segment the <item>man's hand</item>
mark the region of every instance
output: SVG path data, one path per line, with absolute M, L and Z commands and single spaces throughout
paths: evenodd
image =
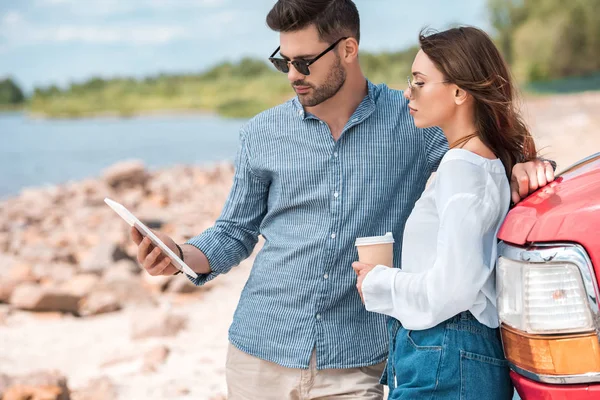
M 148 237 L 144 238 L 135 227 L 132 227 L 130 233 L 132 239 L 138 246 L 138 250 L 137 259 L 140 265 L 152 276 L 165 275 L 173 275 L 179 271 L 171 262 L 171 260 L 162 253 L 161 249 L 153 245 Z M 178 250 L 174 241 L 166 235 L 159 232 L 152 232 L 162 241 L 176 254 L 178 254 Z
M 357 275 L 357 284 L 356 286 L 360 296 L 361 300 L 364 305 L 364 299 L 362 291 L 362 285 L 364 280 L 369 272 L 376 267 L 376 265 L 360 263 L 361 262 L 355 262 L 351 265 Z
M 553 166 L 547 161 L 535 160 L 524 163 L 517 164 L 513 167 L 511 177 L 511 196 L 513 203 L 517 203 L 527 196 L 529 194 L 555 180 Z

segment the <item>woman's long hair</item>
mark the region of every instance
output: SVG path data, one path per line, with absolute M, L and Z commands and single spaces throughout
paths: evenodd
M 537 154 L 534 141 L 518 110 L 515 87 L 508 66 L 497 48 L 487 34 L 481 30 L 473 27 L 461 27 L 427 35 L 422 31 L 419 37 L 420 47 L 444 75 L 447 81 L 456 85 L 474 97 L 476 134 L 495 154 L 502 162 L 509 178 L 513 167 L 517 163 L 529 161 L 535 158 Z

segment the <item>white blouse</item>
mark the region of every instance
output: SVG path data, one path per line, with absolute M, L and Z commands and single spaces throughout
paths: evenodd
M 497 254 L 497 233 L 510 205 L 510 188 L 503 164 L 499 159 L 489 160 L 464 149 L 452 149 L 446 153 L 431 183 L 417 202 L 406 223 L 403 241 L 401 270 L 378 265 L 365 277 L 362 288 L 366 309 L 391 316 L 399 320 L 406 329 L 422 330 L 430 328 L 468 309 L 483 324 L 491 328 L 499 327 L 496 305 L 495 274 L 494 270 Z

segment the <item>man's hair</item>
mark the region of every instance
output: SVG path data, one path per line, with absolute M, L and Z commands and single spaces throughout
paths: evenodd
M 358 10 L 352 0 L 278 0 L 266 18 L 267 25 L 276 32 L 291 32 L 304 29 L 313 23 L 318 31 L 320 40 L 325 42 L 332 43 L 342 37 L 354 37 L 358 42 L 360 38 L 360 22 Z

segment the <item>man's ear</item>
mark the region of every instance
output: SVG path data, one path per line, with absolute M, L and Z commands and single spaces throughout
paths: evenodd
M 351 37 L 343 41 L 342 56 L 342 58 L 346 60 L 347 61 L 352 61 L 358 57 L 358 49 L 359 45 L 355 38 Z
M 454 96 L 455 104 L 460 105 L 464 104 L 470 97 L 469 93 L 457 86 L 455 86 L 454 90 Z

